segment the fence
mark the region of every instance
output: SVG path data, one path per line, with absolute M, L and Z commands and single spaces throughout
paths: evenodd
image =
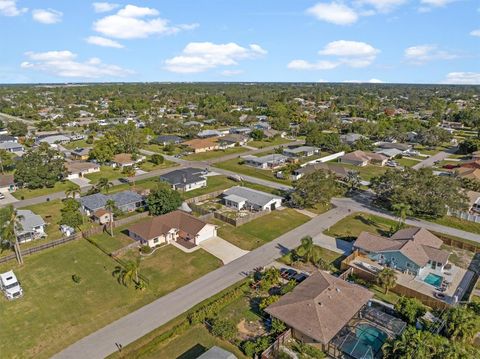
M 144 212 L 124 218 L 117 220 L 113 222 L 113 228 L 121 227 L 122 226 L 136 221 L 145 218 L 149 216 L 149 212 Z M 104 231 L 105 227 L 111 225 L 108 223 L 105 225 L 99 225 L 83 231 L 84 234 L 89 237 L 90 236 L 101 233 Z
M 273 344 L 264 351 L 262 353 L 260 358 L 263 359 L 273 359 L 278 357 L 278 353 L 281 346 L 286 342 L 292 338 L 292 331 L 293 330 L 289 329 L 283 333 L 279 335 Z
M 194 204 L 200 202 L 217 197 L 223 194 L 224 190 L 219 190 L 210 193 L 195 197 L 188 199 L 185 200 L 186 203 L 190 205 L 190 204 Z
M 22 256 L 24 257 L 50 248 L 54 248 L 55 247 L 74 240 L 80 239 L 82 234 L 79 233 L 66 237 L 46 243 L 42 244 L 38 246 L 22 250 Z M 0 264 L 12 260 L 16 258 L 15 254 L 13 254 L 0 258 Z
M 249 213 L 242 217 L 232 218 L 221 213 L 208 210 L 199 206 L 195 203 L 190 203 L 189 205 L 192 210 L 193 211 L 201 215 L 202 219 L 210 219 L 213 217 L 229 224 L 236 227 L 240 226 L 253 220 L 264 216 L 265 215 L 270 213 L 270 210 Z
M 301 166 L 303 167 L 309 164 L 322 163 L 330 161 L 338 158 L 346 154 L 345 153 L 344 151 L 340 151 L 342 152 L 335 153 L 318 159 L 314 160 L 308 162 Z
M 463 211 L 450 211 L 449 210 L 448 215 L 453 216 L 459 218 L 463 220 L 469 221 L 477 223 L 480 223 L 480 215 L 473 214 Z

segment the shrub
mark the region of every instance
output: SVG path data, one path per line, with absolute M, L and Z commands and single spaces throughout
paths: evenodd
M 141 253 L 146 254 L 150 254 L 152 252 L 152 248 L 147 245 L 142 245 L 140 248 Z
M 81 281 L 81 277 L 79 275 L 75 274 L 73 274 L 72 277 L 73 282 L 77 284 L 79 284 Z
M 237 328 L 235 324 L 231 321 L 227 319 L 217 318 L 212 320 L 211 327 L 211 333 L 215 336 L 219 337 L 225 340 L 232 340 L 236 337 L 237 333 Z
M 162 155 L 158 154 L 153 154 L 150 158 L 150 162 L 156 165 L 159 165 L 164 163 L 164 157 Z

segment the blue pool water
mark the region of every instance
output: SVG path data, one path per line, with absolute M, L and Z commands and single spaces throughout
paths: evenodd
M 430 273 L 425 277 L 424 282 L 425 282 L 435 287 L 440 287 L 443 281 L 443 277 L 441 276 Z
M 363 323 L 356 326 L 355 331 L 356 340 L 349 340 L 344 342 L 341 349 L 346 353 L 355 358 L 364 358 L 373 359 L 375 355 L 381 348 L 388 337 L 386 333 L 379 329 L 371 325 Z

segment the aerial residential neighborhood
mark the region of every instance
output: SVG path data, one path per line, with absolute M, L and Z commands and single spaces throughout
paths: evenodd
M 100 359 L 105 358 L 248 359 L 480 359 L 480 95 L 478 5 L 471 1 L 225 1 L 115 2 L 0 0 L 0 20 L 3 31 L 0 61 L 0 358 Z

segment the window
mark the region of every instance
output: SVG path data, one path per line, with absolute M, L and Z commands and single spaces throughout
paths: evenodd
M 155 238 L 153 242 L 156 243 L 158 243 L 159 239 L 157 238 Z

